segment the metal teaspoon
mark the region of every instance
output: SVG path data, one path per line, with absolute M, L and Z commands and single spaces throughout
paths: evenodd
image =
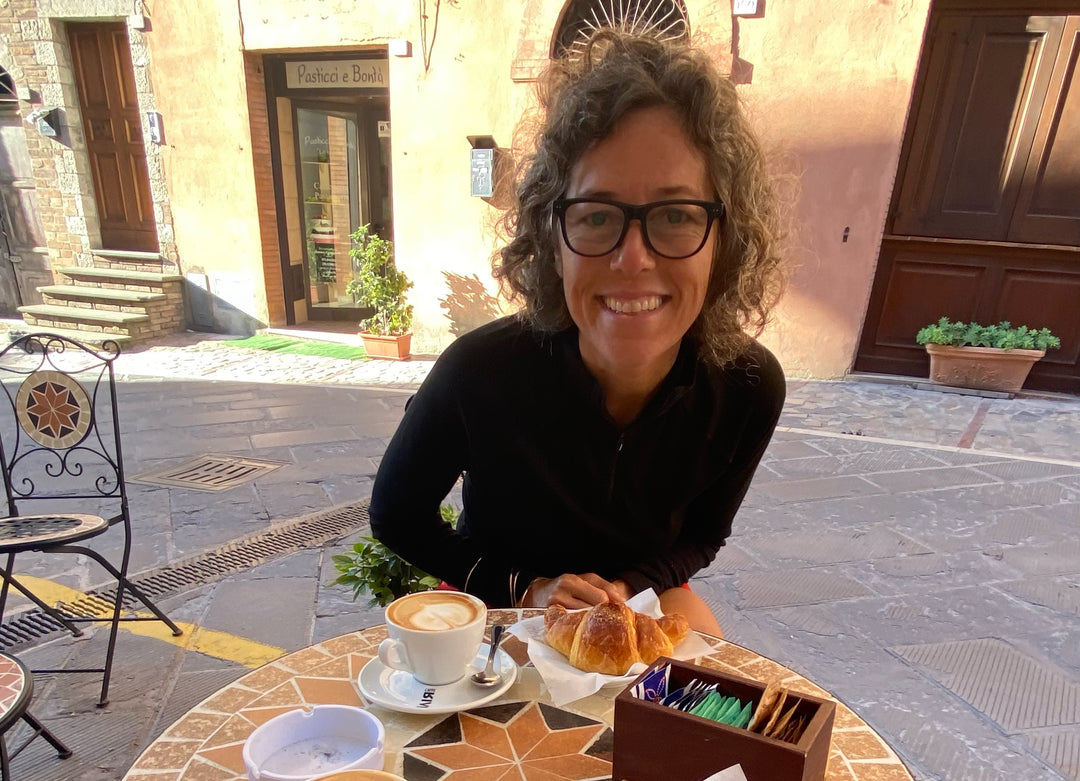
M 494 662 L 498 647 L 501 640 L 505 627 L 497 624 L 492 627 L 490 649 L 485 669 L 481 672 L 474 673 L 471 677 L 472 682 L 480 686 L 489 687 L 496 685 L 501 681 L 502 677 L 499 673 L 494 672 Z

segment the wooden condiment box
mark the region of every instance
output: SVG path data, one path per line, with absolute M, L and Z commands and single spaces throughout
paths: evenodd
M 789 691 L 786 707 L 798 700 L 796 715 L 806 715 L 807 723 L 797 743 L 785 742 L 637 698 L 632 695 L 633 686 L 650 672 L 670 663 L 669 692 L 696 679 L 718 684 L 719 694 L 753 701 L 755 709 L 765 689 L 765 684 L 690 663 L 662 657 L 615 698 L 613 768 L 612 781 L 702 781 L 712 774 L 736 764 L 740 765 L 748 781 L 821 781 L 825 778 L 836 706 L 835 702 Z

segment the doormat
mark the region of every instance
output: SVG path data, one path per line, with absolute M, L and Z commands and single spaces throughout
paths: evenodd
M 224 345 L 282 353 L 336 358 L 351 360 L 370 360 L 363 346 L 313 340 L 298 339 L 272 335 L 255 335 L 244 339 L 225 340 Z
M 218 454 L 203 454 L 179 463 L 142 473 L 130 478 L 130 482 L 213 492 L 226 490 L 254 480 L 290 463 Z

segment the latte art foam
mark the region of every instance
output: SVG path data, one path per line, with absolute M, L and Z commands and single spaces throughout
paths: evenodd
M 465 626 L 476 620 L 478 613 L 477 606 L 465 598 L 452 594 L 432 593 L 428 592 L 406 598 L 391 606 L 388 612 L 388 618 L 398 625 L 410 629 L 424 631 L 444 631 Z
M 432 631 L 443 630 L 465 625 L 473 619 L 475 612 L 465 605 L 442 603 L 422 607 L 411 616 L 410 622 L 415 628 Z

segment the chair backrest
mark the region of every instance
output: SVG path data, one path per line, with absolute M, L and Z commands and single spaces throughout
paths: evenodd
M 9 515 L 32 514 L 23 502 L 96 499 L 111 504 L 119 501 L 120 513 L 126 517 L 127 505 L 120 437 L 113 364 L 120 351 L 118 343 L 106 340 L 99 351 L 66 337 L 49 334 L 29 334 L 18 338 L 0 352 L 0 457 Z M 36 512 L 48 512 L 53 510 L 42 508 Z

